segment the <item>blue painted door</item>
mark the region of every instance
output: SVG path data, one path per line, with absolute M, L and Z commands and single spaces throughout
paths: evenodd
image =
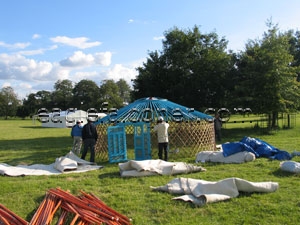
M 111 126 L 109 127 L 108 128 L 108 148 L 109 162 L 112 163 L 118 162 L 127 161 L 127 153 L 126 140 L 125 127 L 123 126 Z
M 138 123 L 134 123 L 134 144 L 135 156 L 135 160 L 142 160 L 151 159 L 151 142 L 150 127 L 150 123 L 146 123 L 140 122 Z

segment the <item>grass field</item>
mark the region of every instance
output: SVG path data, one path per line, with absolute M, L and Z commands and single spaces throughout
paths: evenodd
M 165 225 L 208 224 L 218 225 L 225 224 L 299 224 L 300 218 L 300 175 L 284 172 L 279 169 L 279 161 L 260 158 L 252 162 L 241 164 L 225 164 L 211 163 L 201 164 L 208 171 L 174 176 L 159 176 L 132 178 L 120 178 L 118 164 L 111 164 L 107 162 L 95 161 L 105 167 L 101 170 L 79 173 L 48 176 L 35 176 L 13 177 L 0 176 L 0 203 L 29 222 L 43 199 L 48 189 L 59 187 L 77 196 L 80 190 L 96 195 L 109 206 L 132 219 L 132 223 L 136 225 L 154 225 L 161 224 Z M 68 153 L 72 145 L 69 128 L 43 128 L 38 124 L 33 124 L 31 120 L 1 120 L 0 141 L 0 162 L 12 165 L 25 164 L 52 164 L 55 159 Z M 249 194 L 241 193 L 239 197 L 222 202 L 209 204 L 202 207 L 196 207 L 190 203 L 172 200 L 172 194 L 151 191 L 150 186 L 163 186 L 175 177 L 186 177 L 211 181 L 216 181 L 231 177 L 237 177 L 255 182 L 268 181 L 279 182 L 279 188 L 276 192 L 267 194 L 255 193 Z M 292 129 L 279 129 L 271 134 L 267 134 L 259 129 L 254 129 L 255 123 L 245 122 L 229 123 L 224 125 L 222 142 L 233 141 L 238 141 L 245 136 L 255 137 L 263 140 L 280 149 L 288 151 L 300 151 L 300 122 Z M 191 163 L 195 163 L 195 158 L 184 158 L 176 160 Z M 230 120 L 237 120 L 241 121 L 246 119 L 237 117 Z M 300 162 L 300 157 L 296 157 L 292 160 Z

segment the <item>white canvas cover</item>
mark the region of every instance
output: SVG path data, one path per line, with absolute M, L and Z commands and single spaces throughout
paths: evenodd
M 120 176 L 125 177 L 138 177 L 142 176 L 161 175 L 169 175 L 184 174 L 196 172 L 206 171 L 206 169 L 200 166 L 194 166 L 194 165 L 182 162 L 168 162 L 163 160 L 158 159 L 154 160 L 143 160 L 139 161 L 135 160 L 131 160 L 127 162 L 123 163 L 119 163 Z
M 218 181 L 211 181 L 201 180 L 189 178 L 175 178 L 165 185 L 156 187 L 149 187 L 154 191 L 158 191 L 167 192 L 171 194 L 176 194 L 181 196 L 172 198 L 175 200 L 189 201 L 199 206 L 202 206 L 208 203 L 223 201 L 228 199 L 233 198 L 238 196 L 240 192 L 244 192 L 253 193 L 253 192 L 268 193 L 275 192 L 279 188 L 279 184 L 276 182 L 251 182 L 240 178 L 232 177 L 234 178 L 229 178 Z
M 38 175 L 57 175 L 65 173 L 78 173 L 85 172 L 93 170 L 102 169 L 103 167 L 87 161 L 81 159 L 77 156 L 71 151 L 67 155 L 57 158 L 54 163 L 47 165 L 43 164 L 23 165 L 12 166 L 4 163 L 0 163 L 0 175 L 13 176 L 17 176 Z

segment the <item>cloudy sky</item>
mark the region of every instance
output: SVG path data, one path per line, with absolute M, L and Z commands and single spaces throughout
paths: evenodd
M 0 18 L 0 88 L 11 86 L 21 100 L 30 94 L 42 90 L 53 91 L 54 83 L 59 80 L 70 79 L 75 83 L 83 79 L 90 79 L 100 85 L 103 80 L 110 79 L 118 80 L 122 78 L 129 82 L 136 77 L 137 73 L 135 68 L 141 65 L 146 59 L 151 51 L 162 50 L 162 39 L 165 32 L 175 27 L 182 29 L 192 29 L 195 25 L 199 26 L 202 33 L 216 32 L 220 37 L 225 37 L 229 42 L 228 48 L 237 52 L 244 49 L 245 44 L 249 39 L 253 40 L 262 37 L 263 32 L 267 30 L 266 23 L 270 18 L 283 32 L 289 29 L 300 30 L 300 0 L 217 0 L 213 1 L 197 0 L 99 0 L 2 0 Z

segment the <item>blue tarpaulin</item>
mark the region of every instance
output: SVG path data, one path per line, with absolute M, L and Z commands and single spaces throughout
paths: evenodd
M 240 152 L 245 151 L 251 152 L 255 154 L 256 158 L 263 157 L 271 159 L 282 160 L 288 160 L 292 159 L 292 155 L 286 151 L 282 150 L 280 150 L 265 142 L 257 138 L 245 137 L 240 141 L 238 142 L 231 142 L 222 144 L 223 153 L 224 157 Z

